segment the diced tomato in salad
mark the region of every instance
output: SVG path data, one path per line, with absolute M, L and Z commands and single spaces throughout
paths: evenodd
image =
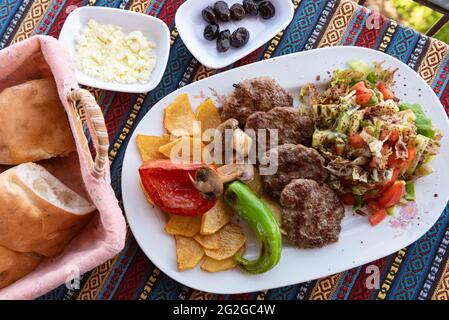
M 399 203 L 405 193 L 405 181 L 396 181 L 395 183 L 383 191 L 379 198 L 378 198 L 377 202 L 380 208 L 388 208 L 393 206 Z
M 386 209 L 380 209 L 378 210 L 373 212 L 371 216 L 368 219 L 371 225 L 374 226 L 378 225 L 378 224 L 386 218 L 387 214 L 387 213 Z
M 348 137 L 350 145 L 356 149 L 363 148 L 366 144 L 362 137 L 361 138 L 360 134 L 352 134 Z
M 372 97 L 374 93 L 373 90 L 367 88 L 364 81 L 361 81 L 357 83 L 350 89 L 356 91 L 356 102 L 361 105 L 365 105 L 368 104 Z
M 398 69 L 385 67 L 380 63 L 369 64 L 361 60 L 352 60 L 347 62 L 350 69 L 335 71 L 333 78 L 323 93 L 314 94 L 315 104 L 310 109 L 316 121 L 312 142 L 312 147 L 318 150 L 328 161 L 327 167 L 336 181 L 332 186 L 338 193 L 342 202 L 347 205 L 352 205 L 355 211 L 371 214 L 369 220 L 372 225 L 377 225 L 389 214 L 393 214 L 395 205 L 415 200 L 414 180 L 432 172 L 429 163 L 438 152 L 440 145 L 441 133 L 433 127 L 431 119 L 426 116 L 421 106 L 401 101 L 392 91 L 395 73 Z
M 378 90 L 381 92 L 385 100 L 393 99 L 395 97 L 392 91 L 385 85 L 383 83 L 379 82 L 377 85 Z

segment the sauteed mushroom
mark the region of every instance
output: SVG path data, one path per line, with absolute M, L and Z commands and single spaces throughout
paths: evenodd
M 212 157 L 212 151 L 215 152 L 222 153 L 225 157 L 224 161 L 214 162 L 219 163 L 234 163 L 234 152 L 226 152 L 226 148 L 232 147 L 241 158 L 248 156 L 252 145 L 252 138 L 238 127 L 238 122 L 236 119 L 230 118 L 219 125 L 216 129 L 213 140 L 204 148 L 207 150 L 206 157 L 210 156 L 215 160 L 215 153 Z M 226 134 L 226 130 L 230 130 L 230 133 Z M 208 161 L 211 163 L 215 161 Z
M 240 156 L 244 157 L 248 156 L 249 153 L 251 149 L 252 143 L 252 138 L 246 133 L 239 128 L 236 128 L 233 133 L 233 137 L 232 142 L 233 148 Z
M 230 164 L 219 167 L 215 170 L 209 167 L 203 167 L 196 171 L 195 178 L 190 177 L 196 189 L 200 191 L 207 199 L 211 200 L 216 198 L 223 194 L 224 184 L 235 180 L 250 181 L 254 176 L 254 169 L 253 165 L 247 164 Z

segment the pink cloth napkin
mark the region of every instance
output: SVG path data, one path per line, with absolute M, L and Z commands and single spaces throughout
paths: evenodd
M 78 236 L 74 238 L 61 254 L 55 258 L 47 259 L 33 272 L 7 287 L 0 290 L 0 299 L 33 299 L 65 283 L 74 284 L 71 280 L 103 263 L 117 254 L 123 249 L 126 235 L 126 228 L 125 221 L 110 183 L 110 168 L 106 166 L 104 179 L 95 179 L 91 174 L 83 156 L 80 138 L 74 135 L 81 171 L 81 175 L 86 189 L 98 212 L 92 220 Z M 57 86 L 60 98 L 66 110 L 71 127 L 74 133 L 74 120 L 69 111 L 71 107 L 67 101 L 67 94 L 73 89 L 79 88 L 76 79 L 73 65 L 68 54 L 58 41 L 54 38 L 46 36 L 35 36 L 0 51 L 0 91 L 7 87 L 34 79 L 53 76 Z

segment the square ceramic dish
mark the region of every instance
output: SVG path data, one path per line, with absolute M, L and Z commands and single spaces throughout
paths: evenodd
M 231 33 L 239 27 L 244 27 L 250 32 L 250 38 L 247 44 L 240 48 L 231 48 L 226 52 L 222 53 L 217 51 L 216 46 L 216 40 L 210 41 L 204 39 L 203 34 L 204 29 L 207 24 L 203 19 L 201 13 L 205 7 L 214 5 L 215 0 L 188 0 L 178 9 L 175 19 L 176 25 L 180 36 L 189 50 L 198 61 L 205 66 L 213 69 L 217 69 L 225 67 L 242 58 L 261 46 L 268 41 L 287 26 L 293 18 L 294 12 L 294 8 L 291 0 L 271 0 L 275 8 L 276 12 L 275 16 L 268 20 L 264 20 L 259 16 L 251 16 L 247 15 L 241 21 L 219 22 L 220 30 L 229 29 Z M 235 3 L 242 3 L 242 0 L 224 0 L 230 6 Z
M 168 28 L 162 20 L 151 16 L 125 10 L 112 8 L 92 7 L 82 7 L 75 10 L 69 15 L 64 24 L 60 34 L 59 39 L 62 44 L 68 51 L 73 61 L 75 61 L 76 47 L 76 36 L 79 35 L 90 19 L 92 19 L 101 24 L 110 24 L 122 27 L 124 32 L 129 32 L 137 30 L 141 31 L 148 40 L 155 43 L 156 47 L 151 51 L 156 57 L 156 64 L 147 83 L 138 83 L 128 84 L 106 81 L 92 77 L 76 69 L 76 76 L 79 83 L 84 85 L 102 89 L 114 91 L 136 93 L 147 92 L 156 87 L 161 80 L 167 64 L 170 47 L 170 33 Z

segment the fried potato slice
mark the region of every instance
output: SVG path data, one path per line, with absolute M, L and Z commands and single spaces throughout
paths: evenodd
M 170 142 L 170 136 L 166 134 L 162 136 L 155 136 L 141 135 L 137 135 L 136 139 L 136 143 L 141 157 L 143 162 L 150 160 L 164 159 L 166 157 L 158 151 L 160 146 L 164 145 Z
M 217 109 L 212 100 L 208 98 L 198 106 L 195 115 L 196 119 L 201 122 L 201 133 L 203 134 L 206 130 L 211 129 L 215 129 L 219 126 L 221 122 L 221 118 Z M 208 141 L 212 140 L 213 136 L 212 135 Z
M 169 220 L 165 227 L 165 231 L 169 234 L 174 235 L 178 235 L 188 237 L 192 237 L 199 232 L 201 224 L 201 216 L 186 216 L 172 215 Z
M 188 161 L 192 160 L 195 162 L 201 162 L 202 156 L 202 150 L 204 145 L 199 138 L 193 138 L 188 136 L 178 137 L 177 139 L 159 147 L 158 151 L 166 157 L 172 159 L 182 159 Z
M 202 264 L 201 267 L 202 270 L 210 272 L 217 272 L 226 270 L 234 268 L 237 265 L 235 260 L 235 256 L 222 260 L 216 260 L 207 256 Z M 240 254 L 243 255 L 245 247 L 244 245 L 239 251 Z
M 256 195 L 260 197 L 263 191 L 262 183 L 261 178 L 259 172 L 257 168 L 254 168 L 254 174 L 253 179 L 252 179 L 249 181 L 244 181 L 244 182 Z
M 193 238 L 197 241 L 206 249 L 218 249 L 225 246 L 238 246 L 237 250 L 245 242 L 245 237 L 239 225 L 228 223 L 216 233 L 210 235 L 206 235 L 196 234 Z
M 176 248 L 177 266 L 179 271 L 190 269 L 196 266 L 200 262 L 204 255 L 204 249 L 193 239 L 189 237 L 179 236 L 175 236 L 176 244 Z
M 224 226 L 231 221 L 233 214 L 232 209 L 227 205 L 222 197 L 220 197 L 215 204 L 210 210 L 203 214 L 201 224 L 200 234 L 205 235 L 210 235 L 220 230 Z
M 267 206 L 271 211 L 280 229 L 281 233 L 281 234 L 286 235 L 286 231 L 282 228 L 282 209 L 281 205 L 267 196 L 262 196 L 261 199 Z
M 164 128 L 172 134 L 176 136 L 196 136 L 201 134 L 200 128 L 194 114 L 187 94 L 180 94 L 175 100 L 172 104 L 165 108 L 164 115 Z
M 207 236 L 196 236 L 194 239 L 200 243 L 206 249 L 204 249 L 207 256 L 217 260 L 223 260 L 232 256 L 245 244 L 246 238 L 240 226 L 230 223 L 225 226 L 219 231 L 215 234 Z M 212 248 L 214 249 L 207 249 Z

